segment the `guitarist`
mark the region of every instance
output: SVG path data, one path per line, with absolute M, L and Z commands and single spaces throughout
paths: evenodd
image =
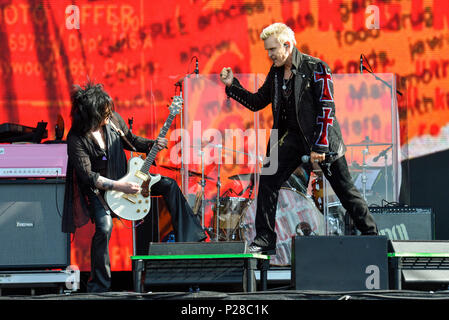
M 134 135 L 129 129 L 120 115 L 114 111 L 114 106 L 111 98 L 104 90 L 102 85 L 89 82 L 83 87 L 75 86 L 71 96 L 72 109 L 71 107 L 72 126 L 67 136 L 68 159 L 67 176 L 62 224 L 62 231 L 68 233 L 74 233 L 76 229 L 84 225 L 91 219 L 95 225 L 95 233 L 92 239 L 91 248 L 91 275 L 87 287 L 87 292 L 104 292 L 109 291 L 111 283 L 111 273 L 108 247 L 113 225 L 110 211 L 103 198 L 105 190 L 115 190 L 130 194 L 141 192 L 141 186 L 133 182 L 117 181 L 127 173 L 127 161 L 124 149 L 148 153 L 155 142 L 159 150 L 167 147 L 167 139 L 163 138 L 152 140 Z M 205 240 L 207 236 L 179 188 L 175 180 L 162 176 L 160 181 L 152 186 L 151 195 L 162 195 L 170 212 L 175 233 L 176 240 L 180 242 L 193 242 Z

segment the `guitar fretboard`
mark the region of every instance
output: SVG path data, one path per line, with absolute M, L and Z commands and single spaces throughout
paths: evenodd
M 140 171 L 144 173 L 148 173 L 150 168 L 153 163 L 158 152 L 158 150 L 155 143 L 151 149 L 145 161 L 140 170 Z M 170 114 L 167 119 L 160 131 L 158 138 L 164 138 L 166 135 L 174 119 L 176 114 L 170 113 Z

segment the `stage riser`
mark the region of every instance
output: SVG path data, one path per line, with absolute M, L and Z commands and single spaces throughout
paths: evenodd
M 151 255 L 185 255 L 208 254 L 239 254 L 246 253 L 247 249 L 247 244 L 242 241 L 221 241 L 219 242 L 187 242 L 181 243 L 171 242 L 164 243 L 150 242 L 148 254 Z
M 205 261 L 180 260 L 174 261 L 155 261 L 147 262 L 146 267 L 145 284 L 147 288 L 151 288 L 155 286 L 164 286 L 185 285 L 186 287 L 194 285 L 228 285 L 232 284 L 236 285 L 241 284 L 240 291 L 244 291 L 244 284 L 246 280 L 245 267 L 245 262 L 240 260 L 224 259 L 219 260 Z
M 136 291 L 140 292 L 144 287 L 152 289 L 156 286 L 165 286 L 165 288 L 176 286 L 233 285 L 237 285 L 240 291 L 255 291 L 256 285 L 255 270 L 260 269 L 262 281 L 266 286 L 266 272 L 269 266 L 268 256 L 250 254 L 246 254 L 247 248 L 246 242 L 241 241 L 235 242 L 211 242 L 161 243 L 150 243 L 148 255 L 131 257 L 133 261 L 134 281 Z M 142 282 L 142 274 L 145 274 L 145 278 Z
M 412 285 L 438 285 L 440 286 L 449 284 L 449 241 L 389 241 L 390 284 L 390 289 L 402 289 L 403 286 Z

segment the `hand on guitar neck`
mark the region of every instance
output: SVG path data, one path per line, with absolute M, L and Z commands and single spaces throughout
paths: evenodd
M 158 137 L 155 141 L 155 143 L 159 151 L 165 148 L 167 148 L 168 140 L 168 139 L 160 137 Z M 151 146 L 150 149 L 151 151 Z

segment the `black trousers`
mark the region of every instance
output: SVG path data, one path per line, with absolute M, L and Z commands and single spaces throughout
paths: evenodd
M 271 151 L 271 158 L 270 163 L 264 165 L 260 179 L 257 200 L 257 206 L 255 222 L 256 230 L 256 236 L 253 243 L 263 246 L 275 246 L 277 236 L 275 231 L 276 215 L 276 211 L 279 191 L 283 183 L 288 179 L 298 166 L 302 164 L 301 157 L 309 154 L 304 148 L 299 135 L 288 134 L 284 140 L 283 144 Z M 372 215 L 369 212 L 368 205 L 354 185 L 347 164 L 345 157 L 343 156 L 332 163 L 329 169 L 330 175 L 326 167 L 322 166 L 324 174 L 343 206 L 347 211 L 353 220 L 356 227 L 363 234 L 377 234 L 377 227 Z M 303 165 L 306 172 L 306 176 L 310 177 L 312 166 L 308 163 Z M 274 174 L 265 174 L 269 168 L 277 164 L 277 169 Z M 273 158 L 273 153 L 277 153 L 277 160 Z
M 99 199 L 93 196 L 90 200 L 90 208 L 95 226 L 95 231 L 91 245 L 91 277 L 87 285 L 87 292 L 104 292 L 109 290 L 111 286 L 111 273 L 109 253 L 109 242 L 113 226 L 112 217 L 105 210 Z M 152 187 L 151 195 L 161 195 L 165 201 L 171 216 L 176 241 L 181 242 L 195 242 L 204 240 L 207 236 L 200 223 L 190 207 L 175 180 L 165 177 L 161 177 L 161 180 Z

